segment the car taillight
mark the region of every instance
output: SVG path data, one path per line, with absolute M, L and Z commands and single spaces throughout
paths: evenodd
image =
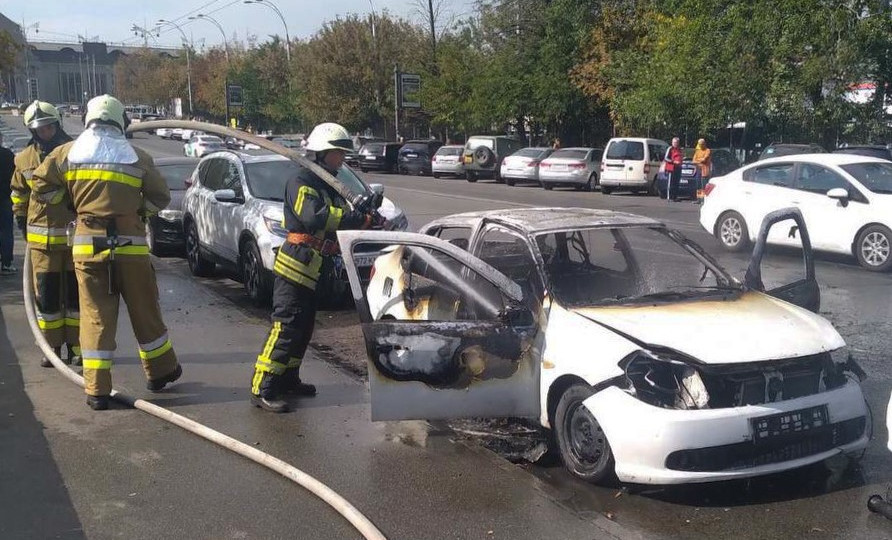
M 433 162 L 431 163 L 436 162 L 438 161 L 438 156 L 435 155 L 435 157 L 434 155 L 431 161 Z
M 643 171 L 644 175 L 649 175 L 650 171 L 650 165 L 646 163 L 645 165 L 644 163 Z
M 540 168 L 548 168 L 552 165 L 550 163 L 542 162 L 541 161 L 540 166 L 539 164 Z
M 576 169 L 583 169 L 586 167 L 585 163 L 572 163 L 568 165 L 569 168 Z
M 540 164 L 541 163 L 537 160 L 532 160 L 528 162 L 527 161 L 526 166 L 530 167 L 534 167 Z
M 716 185 L 710 182 L 709 181 L 704 188 L 704 196 L 709 196 L 712 191 L 714 190 L 715 186 Z

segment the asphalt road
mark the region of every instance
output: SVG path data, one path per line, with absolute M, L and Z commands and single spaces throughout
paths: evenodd
M 181 260 L 156 260 L 165 319 L 186 371 L 182 382 L 155 401 L 302 467 L 346 496 L 391 538 L 783 538 L 892 538 L 892 524 L 868 513 L 864 505 L 870 493 L 884 493 L 892 481 L 892 457 L 885 449 L 884 413 L 890 387 L 890 275 L 870 274 L 842 257 L 819 256 L 817 271 L 823 294 L 823 313 L 839 328 L 869 375 L 863 387 L 876 417 L 874 439 L 859 465 L 850 466 L 845 460 L 755 480 L 665 489 L 595 487 L 574 480 L 557 465 L 513 465 L 450 430 L 422 422 L 370 423 L 367 392 L 361 377 L 362 344 L 351 313 L 321 313 L 317 342 L 324 349 L 329 337 L 339 335 L 339 349 L 308 359 L 306 377 L 321 386 L 318 398 L 300 400 L 295 413 L 275 417 L 251 408 L 246 404 L 249 369 L 266 329 L 266 313 L 248 307 L 237 284 L 225 278 L 191 279 Z M 335 538 L 356 536 L 340 518 L 299 488 L 266 471 L 138 412 L 121 409 L 99 415 L 86 409 L 81 393 L 50 370 L 41 369 L 24 321 L 17 279 L 0 280 L 4 334 L 0 336 L 0 382 L 0 498 L 11 503 L 0 506 L 0 538 L 171 538 Z M 697 223 L 697 206 L 644 197 L 505 186 L 486 182 L 368 174 L 367 181 L 384 183 L 387 195 L 407 211 L 412 229 L 448 213 L 522 206 L 581 206 L 624 210 L 662 219 L 698 242 L 740 276 L 748 257 L 724 254 Z M 114 376 L 117 385 L 139 396 L 145 393 L 128 322 L 122 317 Z M 768 265 L 778 284 L 800 270 L 796 253 L 774 252 Z M 182 144 L 138 133 L 133 142 L 157 156 L 182 154 Z

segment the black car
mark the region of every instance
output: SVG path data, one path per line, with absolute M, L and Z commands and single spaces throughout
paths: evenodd
M 183 220 L 182 201 L 187 186 L 186 182 L 191 176 L 199 161 L 197 158 L 175 157 L 155 159 L 155 166 L 164 178 L 170 190 L 171 198 L 170 204 L 156 215 L 150 217 L 147 226 L 147 240 L 152 253 L 156 255 L 179 254 L 183 253 L 185 248 L 185 237 L 183 229 Z
M 817 153 L 827 153 L 824 148 L 816 144 L 798 144 L 776 143 L 772 143 L 762 151 L 758 159 L 759 161 L 770 158 L 776 157 Z
M 833 153 L 850 154 L 860 155 L 879 158 L 892 161 L 892 147 L 879 145 L 851 145 L 846 147 L 835 150 Z
M 434 140 L 410 140 L 403 145 L 399 152 L 399 159 L 398 166 L 400 174 L 407 174 L 428 175 L 432 174 L 432 157 L 443 144 L 442 142 Z
M 360 150 L 358 158 L 358 166 L 362 172 L 367 172 L 371 170 L 389 172 L 394 173 L 398 172 L 398 155 L 403 143 L 387 142 L 371 142 L 365 144 Z

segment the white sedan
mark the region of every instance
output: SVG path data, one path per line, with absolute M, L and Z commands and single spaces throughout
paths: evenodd
M 188 157 L 193 157 L 200 158 L 207 154 L 215 151 L 222 150 L 226 148 L 225 144 L 221 138 L 213 135 L 197 135 L 191 137 L 184 145 L 184 155 Z
M 706 197 L 700 213 L 700 222 L 705 229 L 716 236 L 724 248 L 733 251 L 743 250 L 754 239 L 763 217 L 771 211 L 791 206 L 799 208 L 811 233 L 813 246 L 817 250 L 853 255 L 862 267 L 872 271 L 888 271 L 892 266 L 892 162 L 876 158 L 844 154 L 805 154 L 767 159 L 734 171 L 725 176 L 712 179 L 705 188 Z M 767 239 L 771 244 L 788 245 L 799 243 L 796 235 L 777 230 Z
M 418 233 L 339 231 L 338 236 L 369 354 L 372 420 L 432 419 L 505 416 L 534 418 L 551 431 L 566 468 L 576 477 L 600 484 L 615 474 L 621 481 L 650 484 L 675 484 L 745 478 L 792 469 L 867 447 L 867 411 L 860 384 L 849 373 L 861 371 L 845 353 L 845 342 L 829 322 L 817 314 L 820 298 L 811 257 L 805 257 L 806 279 L 767 292 L 762 282 L 761 259 L 766 244 L 761 235 L 744 282 L 737 280 L 694 243 L 650 218 L 617 212 L 578 208 L 531 208 L 451 215 L 428 224 Z M 801 231 L 804 249 L 809 250 L 807 228 L 794 208 L 768 216 L 765 227 L 792 219 Z M 368 252 L 381 252 L 368 276 L 363 274 L 357 261 Z

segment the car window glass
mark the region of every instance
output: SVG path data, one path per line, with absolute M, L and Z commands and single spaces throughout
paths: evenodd
M 227 161 L 227 170 L 223 182 L 223 189 L 231 189 L 238 193 L 242 191 L 241 181 L 241 177 L 236 163 L 231 161 Z
M 644 144 L 639 141 L 618 140 L 611 143 L 607 151 L 607 159 L 624 160 L 644 160 Z
M 456 156 L 461 155 L 462 149 L 461 147 L 441 147 L 436 153 L 437 156 Z
M 789 163 L 784 164 L 779 164 L 757 167 L 750 170 L 748 175 L 744 179 L 751 182 L 767 185 L 783 187 L 793 187 L 792 176 L 794 165 Z
M 872 162 L 865 162 L 846 165 L 840 167 L 860 182 L 865 187 L 872 192 L 882 194 L 892 194 L 892 163 Z
M 208 164 L 206 174 L 201 180 L 202 184 L 208 189 L 213 190 L 223 189 L 224 178 L 228 170 L 228 162 L 223 159 L 212 159 L 204 162 Z
M 298 166 L 290 160 L 277 160 L 272 161 L 249 163 L 245 165 L 249 191 L 256 198 L 275 201 L 284 201 L 286 183 L 297 174 Z
M 472 151 L 481 146 L 484 146 L 492 150 L 495 148 L 494 140 L 489 138 L 470 138 L 465 147 L 467 151 Z
M 526 241 L 521 237 L 498 228 L 491 228 L 484 232 L 482 239 L 476 251 L 478 257 L 492 266 L 520 285 L 524 299 L 541 298 L 544 290 L 539 277 L 536 263 Z
M 452 244 L 464 250 L 468 250 L 471 231 L 470 227 L 443 227 L 436 232 L 435 236 Z
M 518 157 L 523 157 L 538 158 L 543 153 L 543 149 L 539 148 L 526 148 L 518 151 L 511 155 Z
M 186 190 L 185 182 L 190 176 L 194 169 L 194 165 L 190 164 L 170 164 L 156 166 L 159 172 L 165 180 L 170 190 L 175 191 Z
M 587 151 L 584 149 L 562 149 L 554 152 L 549 158 L 557 158 L 574 159 L 581 160 L 585 159 Z
M 796 177 L 794 187 L 799 190 L 820 194 L 825 194 L 830 190 L 836 188 L 842 188 L 850 192 L 850 186 L 848 182 L 838 174 L 824 167 L 809 163 L 800 163 Z

